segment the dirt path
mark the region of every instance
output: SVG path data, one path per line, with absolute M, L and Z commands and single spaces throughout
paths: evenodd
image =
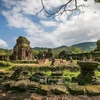
M 0 69 L 0 72 L 6 72 L 6 69 Z
M 13 64 L 16 66 L 38 66 L 36 67 L 40 66 L 38 67 L 43 66 L 47 64 L 48 64 L 49 60 L 47 58 L 44 63 L 44 61 L 40 61 L 36 64 L 30 64 L 26 63 L 22 64 Z

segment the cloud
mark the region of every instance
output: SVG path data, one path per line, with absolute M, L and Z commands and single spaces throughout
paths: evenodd
M 44 16 L 44 13 L 41 14 L 37 17 L 35 14 L 35 12 L 41 8 L 41 5 L 40 0 L 21 0 L 23 1 L 17 0 L 1 0 L 4 2 L 4 6 L 7 8 L 2 10 L 2 13 L 6 18 L 8 22 L 8 26 L 11 27 L 13 27 L 17 29 L 21 28 L 22 29 L 27 33 L 26 37 L 30 40 L 32 48 L 33 47 L 37 46 L 42 47 L 55 47 L 63 45 L 69 45 L 67 46 L 74 44 L 87 41 L 98 41 L 96 40 L 100 38 L 100 24 L 99 26 L 100 20 L 100 5 L 98 4 L 93 3 L 93 0 L 90 1 L 85 4 L 89 5 L 88 7 L 84 7 L 83 10 L 84 13 L 82 13 L 78 16 L 77 14 L 73 14 L 73 17 L 70 16 L 70 17 L 68 20 L 65 12 L 61 17 L 57 17 L 53 19 L 50 19 L 50 20 Z M 55 7 L 61 4 L 66 2 L 66 0 L 55 0 L 55 2 L 54 4 L 54 0 L 49 0 L 49 2 L 47 1 L 44 3 L 48 6 L 47 9 L 52 9 L 49 7 Z M 80 0 L 79 4 L 84 3 L 83 0 Z
M 4 40 L 0 39 L 0 48 L 7 48 L 8 46 L 6 42 Z
M 45 21 L 41 20 L 40 22 L 42 22 L 40 23 L 47 27 L 57 26 L 57 22 L 51 21 Z

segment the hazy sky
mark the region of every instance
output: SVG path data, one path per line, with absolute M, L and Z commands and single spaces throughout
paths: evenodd
M 62 45 L 66 45 L 69 46 L 73 44 L 90 41 L 98 41 L 96 40 L 100 39 L 100 4 L 97 4 L 93 2 L 95 0 L 87 0 L 90 2 L 83 2 L 83 0 L 77 0 L 79 1 L 78 4 L 83 4 L 87 6 L 88 7 L 85 7 L 81 8 L 82 12 L 79 16 L 76 10 L 73 14 L 69 13 L 69 19 L 68 16 L 64 13 L 62 16 L 53 18 L 46 18 L 43 12 L 37 16 L 36 15 L 36 11 L 38 11 L 41 9 L 41 5 L 40 0 L 0 0 L 0 48 L 13 48 L 16 42 L 16 39 L 20 36 L 24 36 L 28 38 L 28 39 L 31 43 L 31 47 L 57 47 Z M 50 11 L 52 7 L 55 7 L 60 5 L 67 1 L 68 0 L 49 0 L 49 4 L 47 1 L 46 4 L 46 8 Z M 46 1 L 48 0 L 43 0 Z

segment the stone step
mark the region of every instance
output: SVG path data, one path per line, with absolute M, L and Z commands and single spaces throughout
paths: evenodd
M 27 88 L 28 91 L 34 93 L 37 91 L 37 87 L 33 87 L 31 88 Z

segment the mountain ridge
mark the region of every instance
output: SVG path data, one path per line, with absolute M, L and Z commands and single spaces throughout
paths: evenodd
M 83 50 L 87 51 L 88 50 L 92 50 L 96 48 L 96 42 L 84 42 L 76 44 L 69 46 L 63 45 L 55 48 L 41 47 L 35 47 L 31 49 L 36 50 L 46 50 L 51 49 L 58 50 L 62 51 L 60 50 L 66 50 L 70 47 L 74 47 L 81 48 Z M 0 48 L 0 51 L 4 51 L 6 52 L 11 50 Z M 1 52 L 1 53 L 2 53 L 3 52 Z
M 84 50 L 90 50 L 96 48 L 96 42 L 83 42 L 81 43 L 80 43 L 72 45 L 74 47 L 78 47 Z
M 80 43 L 74 44 L 70 46 L 68 47 L 74 47 L 80 48 L 84 50 L 89 50 L 97 48 L 96 47 L 96 42 L 84 42 Z M 37 50 L 45 50 L 50 49 L 47 47 L 35 47 L 32 49 Z M 67 47 L 69 46 L 63 45 L 55 48 L 51 48 L 52 49 L 63 49 L 61 48 L 65 49 L 63 48 L 69 48 Z

